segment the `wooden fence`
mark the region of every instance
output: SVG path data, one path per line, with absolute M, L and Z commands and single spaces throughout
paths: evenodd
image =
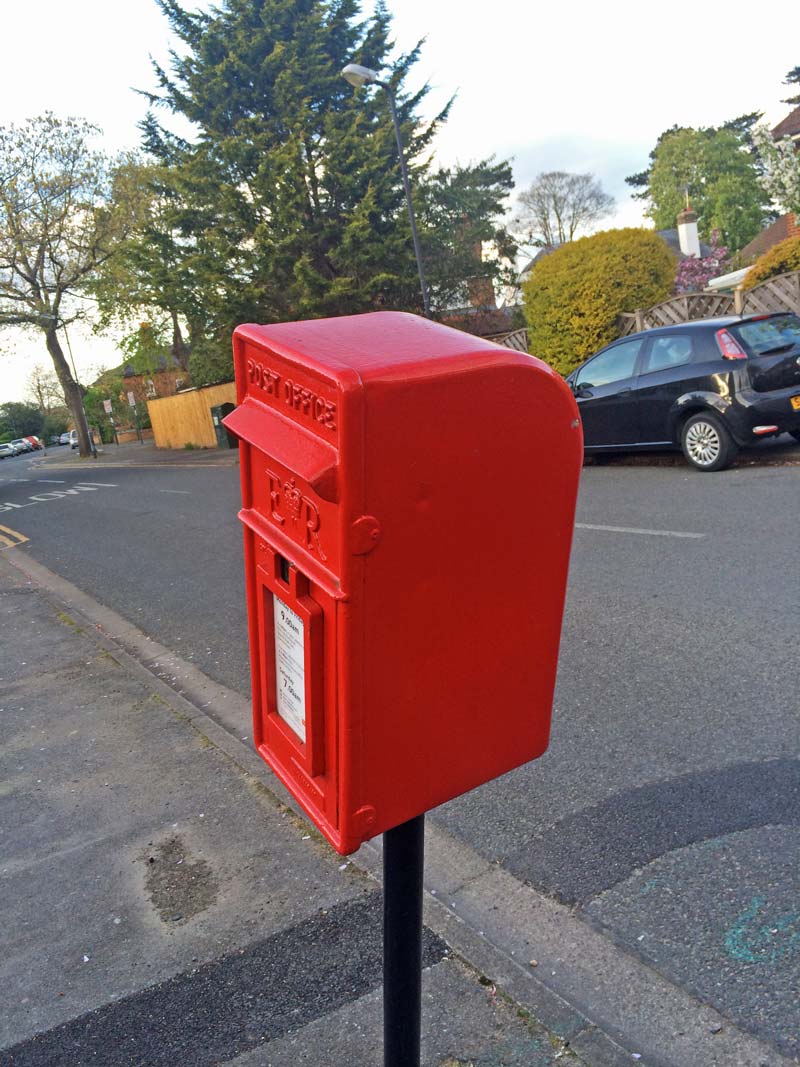
M 678 296 L 648 309 L 623 314 L 619 317 L 618 324 L 619 335 L 623 336 L 643 330 L 677 324 L 697 319 L 737 314 L 764 314 L 773 312 L 792 311 L 800 316 L 800 271 L 775 276 L 750 290 L 736 290 L 733 294 L 711 293 L 691 293 Z
M 187 446 L 202 447 L 217 447 L 217 440 L 210 408 L 227 403 L 236 403 L 236 392 L 234 382 L 189 390 L 167 397 L 149 400 L 147 406 L 157 448 L 181 449 Z
M 528 350 L 527 343 L 527 329 L 523 328 L 511 332 L 495 336 L 490 339 L 501 345 L 527 354 Z

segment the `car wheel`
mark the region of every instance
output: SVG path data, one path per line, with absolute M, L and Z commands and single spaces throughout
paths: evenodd
M 708 472 L 723 470 L 733 463 L 738 452 L 738 447 L 718 416 L 709 412 L 701 412 L 690 416 L 684 424 L 681 437 L 682 450 L 687 461 L 698 470 Z

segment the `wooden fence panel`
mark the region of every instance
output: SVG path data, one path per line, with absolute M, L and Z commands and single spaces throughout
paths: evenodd
M 800 316 L 800 271 L 776 276 L 743 293 L 742 307 L 744 314 L 766 314 L 776 312 L 791 311 Z
M 190 390 L 167 397 L 150 400 L 147 405 L 157 447 L 179 449 L 189 445 L 197 447 L 216 447 L 217 441 L 210 408 L 226 403 L 236 403 L 235 383 L 224 384 Z
M 528 346 L 527 329 L 523 328 L 492 338 L 495 342 L 501 345 L 528 354 Z

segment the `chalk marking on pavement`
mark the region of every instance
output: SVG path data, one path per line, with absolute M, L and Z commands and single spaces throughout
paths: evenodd
M 0 525 L 0 542 L 6 547 L 14 547 L 19 544 L 27 542 L 29 538 L 22 534 L 3 525 Z
M 160 492 L 165 493 L 169 493 L 185 495 L 191 495 L 191 491 L 185 491 L 169 489 L 161 489 Z
M 607 525 L 575 523 L 576 529 L 580 529 L 609 532 L 656 536 L 671 537 L 686 539 L 703 539 L 708 535 L 700 533 L 673 531 L 641 528 L 623 527 Z

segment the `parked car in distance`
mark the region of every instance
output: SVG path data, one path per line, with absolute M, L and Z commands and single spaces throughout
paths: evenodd
M 11 441 L 11 444 L 21 453 L 33 452 L 34 449 L 31 443 L 25 438 L 19 438 Z
M 58 442 L 61 445 L 69 445 L 70 441 L 71 433 L 68 431 L 60 435 Z
M 584 446 L 587 453 L 681 448 L 688 462 L 700 471 L 719 471 L 733 464 L 740 447 L 757 440 L 787 432 L 800 442 L 800 317 L 790 313 L 697 320 L 642 332 L 617 340 L 587 360 L 566 378 L 578 403 L 584 431 Z
M 73 450 L 79 446 L 79 442 L 77 430 L 70 431 L 68 436 L 69 440 L 68 442 Z M 95 441 L 94 435 L 94 431 L 90 429 L 89 434 L 90 444 L 94 445 Z
M 8 458 L 18 455 L 17 451 L 11 443 L 0 444 L 0 459 Z
M 25 439 L 29 442 L 34 450 L 40 450 L 44 448 L 43 442 L 38 436 L 34 435 L 26 435 Z

